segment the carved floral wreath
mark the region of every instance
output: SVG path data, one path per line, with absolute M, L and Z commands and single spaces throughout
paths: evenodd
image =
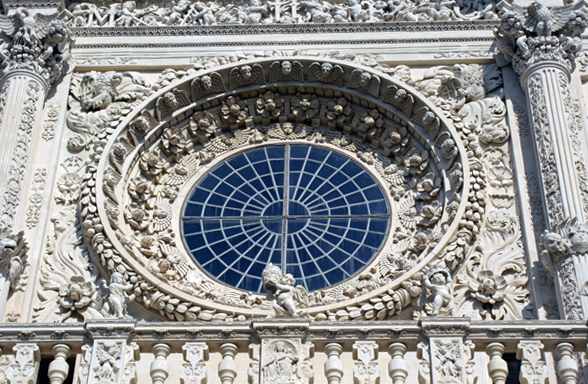
M 474 239 L 481 224 L 483 208 L 473 214 L 464 214 L 483 205 L 483 191 L 472 176 L 481 165 L 468 155 L 462 141 L 469 132 L 458 132 L 449 119 L 438 113 L 435 107 L 415 90 L 386 75 L 335 60 L 317 62 L 315 58 L 298 57 L 289 66 L 272 59 L 236 63 L 197 73 L 159 91 L 130 113 L 110 136 L 97 166 L 85 177 L 81 208 L 81 217 L 85 233 L 98 259 L 111 272 L 120 271 L 133 286 L 136 300 L 173 320 L 244 320 L 254 317 L 264 317 L 271 313 L 271 303 L 263 296 L 232 288 L 210 278 L 193 260 L 178 237 L 182 199 L 198 178 L 220 161 L 239 151 L 262 143 L 303 142 L 330 148 L 356 158 L 388 189 L 393 214 L 390 232 L 382 251 L 360 274 L 340 284 L 311 293 L 307 315 L 316 320 L 352 320 L 387 319 L 397 316 L 421 295 L 421 274 L 426 265 L 441 265 L 449 272 L 454 271 L 464 257 L 465 249 Z M 295 75 L 287 68 L 299 68 Z

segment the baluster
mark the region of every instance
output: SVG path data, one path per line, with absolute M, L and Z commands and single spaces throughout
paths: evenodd
M 218 371 L 220 379 L 222 384 L 232 384 L 237 374 L 237 366 L 235 361 L 235 357 L 238 351 L 238 347 L 234 344 L 230 343 L 226 343 L 221 345 L 221 353 L 223 357 L 222 361 L 218 364 Z
M 392 358 L 389 364 L 389 375 L 392 379 L 392 384 L 404 384 L 408 373 L 408 365 L 404 358 L 404 356 L 407 350 L 406 346 L 402 343 L 392 343 L 389 347 L 389 352 Z
M 170 347 L 166 344 L 156 344 L 153 348 L 153 353 L 155 356 L 155 360 L 151 363 L 150 370 L 150 375 L 152 379 L 153 384 L 163 384 L 167 378 L 169 374 L 169 364 L 167 361 L 167 357 L 170 352 Z
M 65 344 L 58 344 L 53 347 L 54 360 L 50 364 L 48 370 L 48 375 L 51 384 L 62 384 L 68 376 L 69 369 L 69 365 L 66 360 L 70 356 L 71 350 L 69 346 Z
M 497 342 L 489 343 L 486 349 L 486 353 L 489 355 L 490 359 L 488 363 L 488 367 L 489 375 L 493 383 L 494 384 L 504 384 L 508 375 L 508 366 L 505 360 L 502 358 L 505 348 L 503 344 Z
M 557 368 L 558 374 L 565 384 L 576 384 L 578 376 L 578 365 L 576 361 L 572 355 L 574 348 L 571 343 L 564 342 L 560 343 L 556 346 L 556 352 L 560 358 L 559 362 L 557 364 Z
M 343 374 L 343 364 L 340 358 L 342 351 L 342 346 L 337 343 L 330 343 L 325 346 L 325 351 L 328 356 L 328 358 L 324 365 L 324 371 L 327 378 L 329 384 L 340 384 Z

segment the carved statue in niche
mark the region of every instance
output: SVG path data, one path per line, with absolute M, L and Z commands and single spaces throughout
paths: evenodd
M 252 65 L 246 65 L 238 67 L 233 68 L 230 72 L 230 89 L 234 89 L 241 86 L 245 85 L 254 84 L 265 84 L 265 77 L 263 67 L 259 64 Z
M 369 72 L 365 72 L 360 69 L 355 69 L 352 73 L 347 85 L 349 88 L 358 89 L 370 94 L 375 97 L 378 97 L 381 82 L 380 78 L 376 75 L 370 74 Z
M 286 316 L 297 317 L 306 313 L 306 311 L 298 308 L 299 305 L 308 306 L 308 292 L 301 286 L 295 286 L 295 280 L 291 274 L 284 274 L 279 267 L 270 263 L 264 270 L 262 276 L 264 287 L 273 301 L 273 305 L 274 313 L 272 317 Z
M 108 306 L 108 310 L 115 318 L 127 318 L 126 310 L 127 308 L 127 303 L 133 301 L 135 297 L 134 294 L 127 294 L 133 290 L 133 284 L 125 284 L 124 276 L 120 272 L 115 272 L 111 275 L 110 284 L 107 284 L 103 278 L 101 281 L 101 287 L 108 290 L 108 297 L 107 302 Z
M 269 79 L 270 83 L 281 81 L 291 81 L 304 82 L 303 75 L 303 68 L 302 64 L 298 61 L 281 61 L 283 62 L 276 61 L 270 65 L 270 72 Z
M 195 78 L 191 83 L 192 95 L 193 100 L 197 100 L 202 97 L 211 94 L 223 92 L 226 90 L 222 77 L 217 72 L 213 72 L 208 75 L 203 75 L 205 76 Z
M 294 355 L 294 351 L 290 348 L 286 348 L 284 341 L 279 341 L 275 343 L 275 349 L 265 362 L 263 369 L 264 371 L 264 382 L 274 384 L 292 384 L 296 383 L 296 365 L 299 359 Z
M 185 92 L 176 88 L 171 91 L 166 93 L 156 101 L 156 110 L 159 121 L 162 121 L 165 117 L 169 115 L 179 108 L 188 105 L 190 102 Z
M 341 87 L 343 85 L 344 71 L 341 66 L 328 63 L 321 63 L 315 62 L 310 64 L 309 71 L 309 75 L 308 82 L 318 82 L 329 83 L 334 84 Z

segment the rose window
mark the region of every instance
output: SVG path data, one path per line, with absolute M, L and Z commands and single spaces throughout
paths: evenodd
M 382 188 L 373 176 L 356 161 L 345 155 L 322 147 L 302 144 L 266 145 L 238 153 L 218 164 L 197 182 L 183 208 L 182 226 L 184 239 L 188 250 L 203 269 L 220 281 L 237 288 L 254 292 L 263 292 L 261 272 L 270 263 L 281 267 L 283 272 L 292 274 L 298 283 L 310 291 L 328 287 L 348 279 L 368 264 L 379 251 L 385 241 L 390 223 L 390 209 Z

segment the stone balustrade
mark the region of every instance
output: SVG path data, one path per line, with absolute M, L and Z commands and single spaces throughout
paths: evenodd
M 417 321 L 326 323 L 284 320 L 265 320 L 237 323 L 138 323 L 130 321 L 92 321 L 76 324 L 3 324 L 0 328 L 0 344 L 3 356 L 0 360 L 0 368 L 10 383 L 39 383 L 38 375 L 48 375 L 51 384 L 62 384 L 73 371 L 77 383 L 130 383 L 137 382 L 206 384 L 271 383 L 279 381 L 285 365 L 293 369 L 288 372 L 296 383 L 385 383 L 402 384 L 418 377 L 419 382 L 442 382 L 452 375 L 454 382 L 468 383 L 477 377 L 478 383 L 504 383 L 509 374 L 506 359 L 513 361 L 515 353 L 521 367 L 519 377 L 520 383 L 548 383 L 558 375 L 565 384 L 576 383 L 583 367 L 577 365 L 577 352 L 586 352 L 588 328 L 583 321 L 519 321 L 485 322 L 458 318 L 432 319 Z M 74 355 L 77 359 L 76 370 L 72 369 Z

